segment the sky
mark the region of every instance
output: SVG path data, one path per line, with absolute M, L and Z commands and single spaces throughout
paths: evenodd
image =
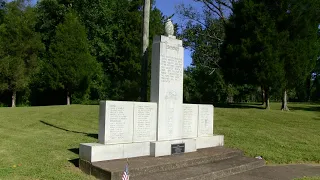
M 164 15 L 169 16 L 176 12 L 176 6 L 183 3 L 186 4 L 191 4 L 197 8 L 197 3 L 196 3 L 192 0 L 156 0 L 156 7 L 161 10 L 161 11 Z M 189 66 L 192 61 L 191 54 L 190 50 L 186 49 L 184 51 L 184 67 L 185 67 Z M 173 23 L 182 23 L 181 19 L 180 19 L 179 15 L 175 14 L 172 19 Z

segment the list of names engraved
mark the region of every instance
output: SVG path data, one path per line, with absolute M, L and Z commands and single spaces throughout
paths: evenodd
M 128 116 L 125 112 L 125 107 L 121 105 L 118 105 L 113 104 L 109 105 L 109 115 L 110 139 L 113 140 L 121 140 L 125 138 L 126 134 L 125 130 L 127 123 L 129 120 Z
M 191 134 L 192 133 L 192 129 L 193 123 L 192 123 L 194 115 L 192 115 L 196 112 L 193 112 L 193 108 L 190 106 L 183 106 L 183 134 L 187 136 Z
M 200 104 L 199 113 L 199 123 L 200 129 L 199 129 L 201 134 L 211 134 L 214 132 L 209 132 L 213 129 L 212 128 L 211 126 L 213 122 L 209 122 L 214 118 L 209 116 L 213 116 L 213 115 L 209 108 L 212 108 L 212 106 L 201 106 Z
M 145 105 L 141 104 L 143 105 L 137 105 L 136 108 L 137 108 L 136 111 L 137 114 L 135 122 L 137 125 L 134 133 L 135 133 L 136 138 L 146 138 L 150 137 L 151 133 L 151 130 L 152 116 L 154 112 L 154 108 L 149 105 Z

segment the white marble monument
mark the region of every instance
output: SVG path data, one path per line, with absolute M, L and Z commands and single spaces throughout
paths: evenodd
M 219 146 L 223 146 L 224 142 L 224 135 L 214 135 L 214 130 L 213 126 L 214 118 L 214 109 L 213 105 L 188 104 L 183 104 L 183 75 L 184 49 L 182 45 L 182 41 L 173 36 L 173 25 L 169 19 L 166 24 L 166 36 L 156 36 L 153 41 L 152 64 L 151 91 L 150 102 L 107 101 L 100 101 L 98 143 L 84 143 L 80 144 L 80 159 L 90 162 L 145 156 L 163 156 L 172 155 L 174 147 L 184 147 L 179 150 L 186 153 L 195 151 L 198 149 Z

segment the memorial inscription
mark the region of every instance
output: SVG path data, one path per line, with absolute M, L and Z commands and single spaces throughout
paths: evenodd
M 107 126 L 106 133 L 106 140 L 108 144 L 118 143 L 131 142 L 132 142 L 133 128 L 132 130 L 133 120 L 133 103 L 129 102 L 106 102 L 107 108 L 107 116 L 106 121 L 107 119 L 106 126 Z
M 109 107 L 110 117 L 109 115 L 110 123 L 110 139 L 112 140 L 119 139 L 123 139 L 125 136 L 125 130 L 124 130 L 127 119 L 128 121 L 128 117 L 124 112 L 124 108 L 123 106 L 111 105 Z
M 209 136 L 213 134 L 213 106 L 211 105 L 199 105 L 199 120 L 198 125 L 199 127 L 198 132 L 198 136 Z
M 174 155 L 181 154 L 185 152 L 185 143 L 182 143 L 178 144 L 172 144 L 171 147 L 171 154 Z
M 183 76 L 182 72 L 183 70 L 183 64 L 181 59 L 177 58 L 167 57 L 163 57 L 161 62 L 160 69 L 160 82 L 165 83 L 170 83 L 179 82 L 182 80 Z
M 156 125 L 157 113 L 156 115 L 157 105 L 154 103 L 135 103 L 134 106 L 134 134 L 133 141 L 136 142 L 151 141 L 155 141 L 156 139 Z
M 186 138 L 193 138 L 197 137 L 197 129 L 198 123 L 197 125 L 198 119 L 198 105 L 190 104 L 183 104 L 183 137 Z

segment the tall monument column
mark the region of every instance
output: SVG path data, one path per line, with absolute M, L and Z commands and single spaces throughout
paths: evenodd
M 167 36 L 156 36 L 154 39 L 152 49 L 153 49 L 152 56 L 152 65 L 151 88 L 151 97 L 150 95 L 151 102 L 158 102 L 158 119 L 157 140 L 160 141 L 165 140 L 182 139 L 182 116 L 183 111 L 182 107 L 183 101 L 183 72 L 184 50 L 182 45 L 182 41 L 177 39 L 173 34 L 173 25 L 169 19 L 166 25 L 166 32 Z
M 151 142 L 151 155 L 157 156 L 170 155 L 174 145 L 183 146 L 185 152 L 189 152 L 196 151 L 196 143 L 195 139 L 183 139 L 183 78 L 184 56 L 184 49 L 182 45 L 182 40 L 178 40 L 174 35 L 174 26 L 169 18 L 166 24 L 166 35 L 156 36 L 153 41 L 152 52 L 152 64 L 151 87 L 151 94 L 150 98 L 151 102 L 156 102 L 158 106 L 157 113 L 157 142 Z

